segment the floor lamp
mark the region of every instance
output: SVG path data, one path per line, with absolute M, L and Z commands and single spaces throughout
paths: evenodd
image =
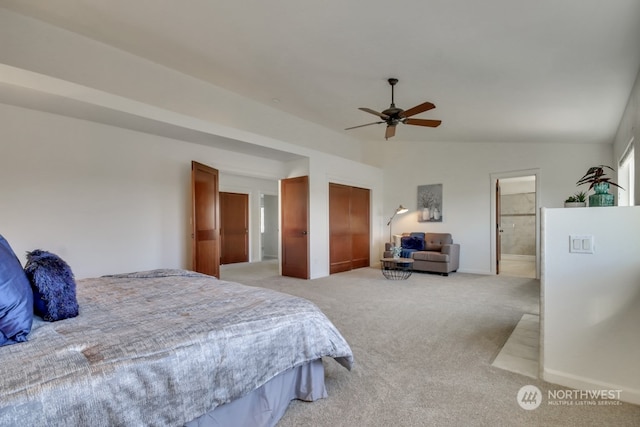
M 397 214 L 403 214 L 405 213 L 409 210 L 401 205 L 399 205 L 399 206 L 389 220 L 387 224 L 388 227 L 389 225 L 389 231 L 390 235 L 389 242 L 393 244 L 392 235 L 392 222 L 394 218 Z

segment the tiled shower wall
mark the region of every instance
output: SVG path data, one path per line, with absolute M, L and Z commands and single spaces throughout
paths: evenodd
M 535 193 L 519 193 L 517 194 L 500 195 L 501 208 L 501 228 L 503 231 L 501 234 L 501 254 L 526 255 L 530 255 L 535 256 L 536 252 L 535 227 Z

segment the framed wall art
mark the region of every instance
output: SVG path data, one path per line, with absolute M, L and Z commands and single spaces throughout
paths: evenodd
M 418 222 L 443 222 L 443 184 L 431 184 L 429 185 L 420 185 L 417 189 L 417 200 Z

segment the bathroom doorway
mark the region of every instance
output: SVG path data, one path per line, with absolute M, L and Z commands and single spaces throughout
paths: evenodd
M 535 278 L 539 277 L 539 209 L 538 176 L 537 170 L 506 173 L 492 174 L 492 226 L 495 231 L 492 240 L 492 272 L 499 275 Z

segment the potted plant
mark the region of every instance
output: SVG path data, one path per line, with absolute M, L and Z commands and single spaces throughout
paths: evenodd
M 582 191 L 580 191 L 571 196 L 570 196 L 565 200 L 564 205 L 566 207 L 585 207 L 586 205 L 586 196 L 587 196 L 586 192 Z
M 614 182 L 610 178 L 606 176 L 604 168 L 607 168 L 613 171 L 615 170 L 609 166 L 603 165 L 590 167 L 586 173 L 576 184 L 579 185 L 590 184 L 587 191 L 593 188 L 595 192 L 595 194 L 589 196 L 589 206 L 614 206 L 615 199 L 613 194 L 609 194 L 609 187 L 612 185 L 622 189 L 624 189 Z
M 402 247 L 392 246 L 391 248 L 392 256 L 394 259 L 398 259 L 401 257 Z

